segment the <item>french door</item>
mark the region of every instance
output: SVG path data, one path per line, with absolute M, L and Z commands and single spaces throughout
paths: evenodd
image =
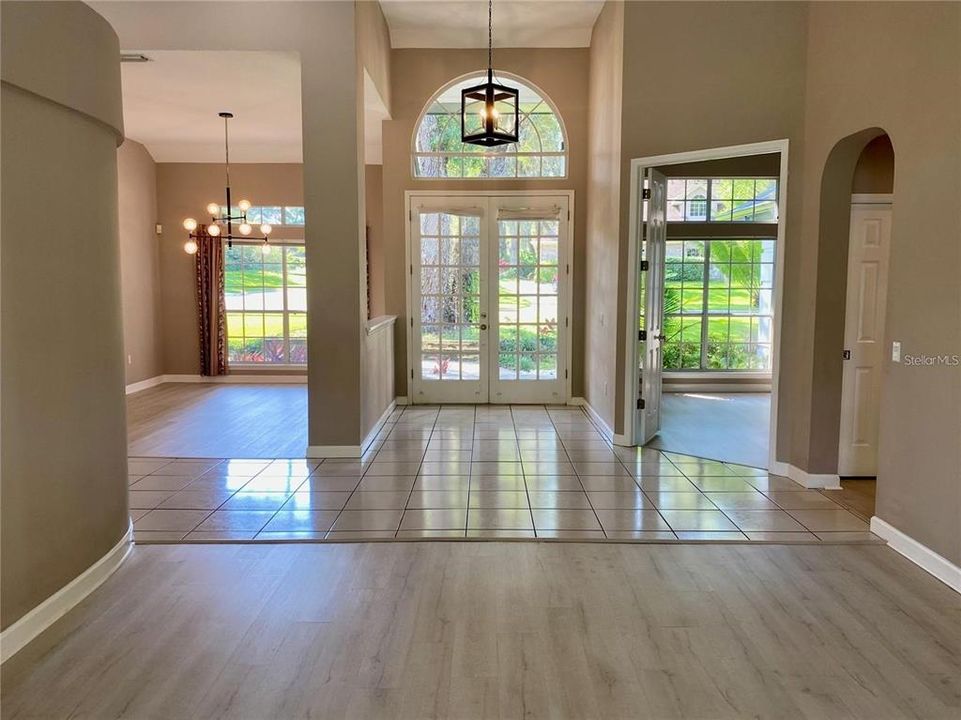
M 561 403 L 567 400 L 569 324 L 568 309 L 570 275 L 569 242 L 569 196 L 522 195 L 468 196 L 410 195 L 411 402 L 420 403 Z
M 644 200 L 643 231 L 640 266 L 638 270 L 639 286 L 638 361 L 638 395 L 635 416 L 635 445 L 645 445 L 659 432 L 662 388 L 663 348 L 663 311 L 666 235 L 666 179 L 662 173 L 652 168 L 647 171 L 645 183 L 648 197 Z

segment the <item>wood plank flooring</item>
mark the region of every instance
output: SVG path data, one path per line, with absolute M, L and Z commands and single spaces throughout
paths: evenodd
M 709 718 L 958 719 L 961 597 L 892 551 L 882 546 L 699 546 L 425 542 L 317 545 L 136 546 L 131 558 L 101 589 L 2 667 L 3 718 L 267 719 L 306 718 Z
M 263 458 L 304 457 L 307 446 L 307 389 L 305 384 L 186 384 L 168 383 L 127 396 L 128 455 L 144 457 L 202 457 Z
M 661 431 L 648 445 L 648 447 L 761 468 L 768 468 L 769 451 L 770 393 L 665 393 L 662 397 Z

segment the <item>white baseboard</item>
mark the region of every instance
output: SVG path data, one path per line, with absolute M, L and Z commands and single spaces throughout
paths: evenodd
M 599 432 L 610 442 L 615 442 L 615 434 L 613 430 L 590 404 L 584 397 L 572 397 L 567 404 L 571 405 L 581 407 Z
M 394 403 L 398 406 L 407 406 L 409 403 L 408 397 L 404 396 L 397 396 Z
M 375 440 L 378 433 L 396 408 L 396 400 L 394 400 L 388 406 L 366 436 L 362 444 L 362 452 L 367 450 Z
M 914 563 L 959 593 L 961 593 L 961 568 L 950 561 L 878 517 L 873 515 L 870 522 L 871 532 L 888 541 L 888 546 Z
M 159 375 L 147 379 L 126 385 L 126 394 L 128 395 L 157 386 L 164 382 L 164 375 Z
M 789 478 L 806 488 L 813 489 L 840 489 L 839 475 L 835 474 L 815 474 L 809 473 L 788 463 L 780 461 L 769 462 L 769 473 Z
M 131 521 L 126 532 L 118 543 L 84 572 L 7 628 L 0 635 L 0 663 L 5 662 L 84 599 L 104 582 L 123 562 L 129 554 L 132 547 L 133 528 Z
M 222 376 L 206 376 L 187 374 L 172 374 L 158 376 L 125 386 L 127 395 L 142 391 L 166 383 L 204 383 L 227 384 L 306 384 L 307 380 L 306 375 L 290 374 L 234 374 Z
M 234 374 L 218 376 L 208 376 L 184 374 L 164 375 L 163 383 L 191 383 L 256 384 L 260 383 L 281 384 L 307 384 L 307 376 L 294 374 L 255 374 Z
M 340 446 L 308 446 L 306 452 L 306 457 L 315 459 L 334 458 L 360 458 L 362 455 L 362 450 L 360 445 L 344 445 Z
M 379 431 L 395 409 L 397 404 L 396 400 L 390 403 L 364 439 L 360 445 L 327 446 L 308 446 L 305 457 L 312 458 L 360 458 L 367 449 L 374 441 Z
M 722 393 L 726 394 L 745 393 L 766 393 L 771 392 L 771 383 L 756 383 L 684 383 L 664 382 L 663 387 L 663 393 Z

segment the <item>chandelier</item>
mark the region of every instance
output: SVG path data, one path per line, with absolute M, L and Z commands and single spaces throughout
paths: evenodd
M 229 112 L 220 112 L 219 117 L 224 118 L 226 194 L 226 204 L 223 208 L 216 202 L 209 203 L 205 209 L 211 217 L 211 222 L 205 228 L 206 234 L 215 238 L 219 237 L 226 241 L 231 248 L 234 240 L 241 240 L 250 237 L 253 232 L 253 226 L 247 221 L 247 212 L 251 207 L 251 203 L 245 199 L 240 200 L 236 208 L 232 208 L 229 169 L 229 151 L 228 122 L 234 115 Z M 198 252 L 197 240 L 201 235 L 197 233 L 198 223 L 196 219 L 188 217 L 183 222 L 184 229 L 188 231 L 188 239 L 184 245 L 185 252 L 192 255 Z M 263 236 L 262 250 L 265 255 L 270 252 L 269 236 L 272 231 L 272 225 L 264 223 L 259 225 L 259 231 Z M 237 222 L 238 237 L 233 234 L 234 222 Z M 239 213 L 234 215 L 235 210 Z
M 490 147 L 518 142 L 519 110 L 519 90 L 494 82 L 492 63 L 492 4 L 493 0 L 489 0 L 489 32 L 487 81 L 483 84 L 466 88 L 461 93 L 461 110 L 462 142 Z

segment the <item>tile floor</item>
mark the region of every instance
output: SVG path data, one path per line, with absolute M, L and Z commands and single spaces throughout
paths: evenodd
M 361 460 L 129 458 L 130 504 L 137 542 L 295 541 L 438 538 L 528 538 L 635 541 L 878 542 L 865 521 L 821 493 L 754 468 L 650 449 L 611 447 L 579 408 L 534 406 L 408 407 L 395 411 Z

